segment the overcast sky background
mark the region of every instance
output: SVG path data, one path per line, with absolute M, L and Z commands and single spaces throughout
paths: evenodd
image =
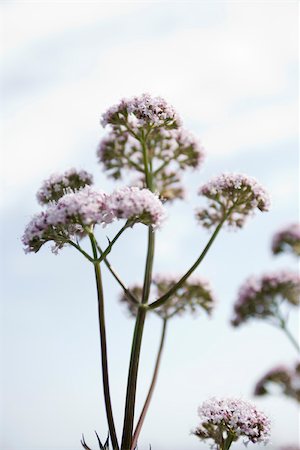
M 237 1 L 159 2 L 45 2 L 1 1 L 1 59 L 2 147 L 3 194 L 1 198 L 2 276 L 2 323 L 3 339 L 2 358 L 3 417 L 2 450 L 79 450 L 81 432 L 85 433 L 87 442 L 95 447 L 94 428 L 104 438 L 107 431 L 101 388 L 96 295 L 92 266 L 72 249 L 64 249 L 57 257 L 45 246 L 37 255 L 24 255 L 20 238 L 31 215 L 40 210 L 34 196 L 44 178 L 71 167 L 83 168 L 94 173 L 97 186 L 110 191 L 114 188 L 97 163 L 95 148 L 105 132 L 99 125 L 100 115 L 120 98 L 147 92 L 164 97 L 178 109 L 186 127 L 200 137 L 208 155 L 201 171 L 185 176 L 188 199 L 169 208 L 169 220 L 159 234 L 154 270 L 181 274 L 192 264 L 207 241 L 209 235 L 195 224 L 193 209 L 203 201 L 195 195 L 199 185 L 222 171 L 240 171 L 256 177 L 272 194 L 272 210 L 268 213 L 255 215 L 239 233 L 222 232 L 198 272 L 211 281 L 218 300 L 214 317 L 209 320 L 203 315 L 196 320 L 188 317 L 175 319 L 170 323 L 159 381 L 140 441 L 139 449 L 176 450 L 206 448 L 189 431 L 197 425 L 197 406 L 209 396 L 240 396 L 251 400 L 254 382 L 267 370 L 278 363 L 293 364 L 297 355 L 284 335 L 263 323 L 250 323 L 236 330 L 230 327 L 229 320 L 238 287 L 248 275 L 283 268 L 296 268 L 296 261 L 290 256 L 271 257 L 270 236 L 283 225 L 298 220 L 298 165 L 297 92 L 298 72 L 297 45 L 297 1 Z M 134 325 L 117 302 L 119 290 L 107 272 L 104 273 L 112 397 L 119 436 L 121 432 L 130 343 Z M 254 400 L 272 419 L 272 441 L 268 448 L 298 443 L 297 408 L 293 401 L 280 397 L 268 397 Z M 139 225 L 118 243 L 110 258 L 128 284 L 141 280 L 146 248 L 146 228 Z M 161 323 L 156 317 L 150 317 L 144 335 L 138 392 L 138 406 L 142 404 L 152 371 Z M 298 333 L 298 319 L 294 312 L 290 325 L 294 333 Z M 104 231 L 113 237 L 115 227 Z M 100 230 L 99 239 L 106 239 Z

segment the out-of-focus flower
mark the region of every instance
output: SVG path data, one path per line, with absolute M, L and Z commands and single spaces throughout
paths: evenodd
M 286 226 L 277 232 L 274 236 L 272 242 L 272 250 L 273 254 L 277 254 L 281 253 L 288 252 L 295 254 L 296 256 L 300 256 L 300 227 L 299 223 L 295 223 L 290 225 Z
M 148 94 L 142 94 L 141 96 L 137 96 L 129 99 L 124 98 L 117 104 L 112 106 L 103 114 L 101 123 L 104 128 L 107 124 L 116 125 L 128 125 L 128 120 L 136 131 L 146 126 L 153 127 L 163 127 L 167 129 L 177 128 L 181 122 L 176 110 L 161 97 L 153 97 Z
M 269 319 L 278 321 L 278 315 L 283 302 L 289 306 L 295 306 L 299 305 L 300 283 L 300 277 L 298 273 L 287 271 L 281 271 L 263 275 L 259 277 L 249 277 L 239 290 L 238 298 L 234 306 L 234 316 L 231 323 L 235 326 L 238 326 L 242 323 L 252 318 L 263 319 Z
M 273 368 L 266 373 L 257 383 L 254 391 L 254 395 L 261 396 L 272 393 L 274 387 L 278 387 L 283 394 L 294 399 L 298 402 L 300 402 L 300 363 L 298 362 L 295 366 L 290 368 L 285 366 L 278 366 Z
M 87 172 L 83 170 L 78 171 L 72 168 L 62 174 L 56 173 L 51 175 L 48 179 L 44 181 L 41 187 L 37 193 L 37 198 L 38 202 L 42 205 L 46 204 L 52 201 L 56 201 L 64 195 L 69 190 L 75 191 L 80 189 L 87 185 L 91 185 L 93 183 L 93 179 L 92 175 Z
M 208 281 L 202 278 L 193 276 L 189 278 L 170 298 L 167 302 L 154 310 L 154 312 L 164 319 L 168 319 L 176 315 L 180 316 L 186 313 L 197 314 L 202 309 L 211 314 L 216 301 L 210 285 Z M 180 277 L 161 275 L 154 276 L 152 281 L 151 296 L 154 300 L 164 295 L 180 278 Z M 136 316 L 138 305 L 130 301 L 124 293 L 120 298 L 122 302 L 126 303 L 131 316 Z M 135 297 L 141 300 L 142 296 L 142 286 L 135 285 L 129 289 Z
M 226 398 L 224 399 L 211 398 L 203 403 L 199 408 L 198 412 L 200 419 L 200 423 L 193 433 L 202 440 L 211 439 L 218 449 L 225 448 L 224 444 L 229 442 L 229 447 L 231 442 L 237 441 L 241 437 L 246 438 L 246 442 L 258 443 L 262 442 L 266 443 L 270 435 L 270 422 L 267 416 L 262 412 L 257 410 L 256 406 L 249 402 L 239 399 Z
M 228 226 L 234 228 L 241 228 L 244 224 L 248 216 L 254 212 L 257 208 L 261 211 L 268 211 L 270 206 L 270 200 L 267 192 L 255 179 L 242 174 L 223 174 L 214 178 L 199 189 L 199 194 L 209 198 L 209 204 L 207 208 L 202 208 L 197 211 L 197 218 L 204 227 L 209 228 L 225 220 Z

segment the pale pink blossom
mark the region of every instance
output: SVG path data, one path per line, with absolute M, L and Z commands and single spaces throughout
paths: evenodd
M 91 185 L 93 182 L 93 176 L 84 170 L 77 171 L 74 167 L 62 173 L 55 173 L 51 175 L 48 179 L 44 181 L 41 187 L 37 193 L 38 202 L 42 205 L 49 203 L 51 201 L 57 201 L 61 197 L 69 190 L 77 190 L 87 185 Z
M 161 97 L 153 97 L 148 94 L 142 94 L 141 96 L 137 96 L 129 99 L 124 98 L 117 104 L 112 106 L 103 114 L 101 123 L 104 127 L 108 124 L 115 125 L 120 125 L 127 124 L 130 119 L 133 123 L 128 125 L 133 125 L 134 129 L 139 129 L 145 126 L 157 127 L 176 128 L 180 125 L 180 119 L 175 109 L 170 105 Z
M 202 208 L 197 211 L 197 218 L 204 227 L 209 228 L 219 223 L 224 220 L 229 227 L 235 228 L 239 228 L 243 226 L 248 216 L 258 209 L 261 211 L 268 211 L 270 206 L 270 199 L 268 194 L 264 188 L 253 178 L 243 174 L 227 173 L 214 178 L 199 189 L 199 194 L 209 198 L 209 203 L 207 208 Z
M 119 219 L 126 219 L 133 222 L 140 222 L 147 225 L 151 225 L 155 228 L 159 228 L 166 217 L 166 213 L 162 203 L 156 195 L 147 189 L 141 189 L 137 187 L 124 187 L 114 191 L 109 197 L 108 203 L 108 207 L 114 216 Z
M 240 399 L 228 398 L 224 398 L 218 399 L 214 397 L 204 402 L 197 411 L 200 418 L 200 423 L 193 433 L 202 440 L 210 439 L 219 448 L 223 448 L 224 441 L 229 438 L 236 442 L 240 437 L 245 438 L 245 443 L 251 442 L 253 443 L 268 442 L 270 434 L 270 422 L 267 416 L 256 408 L 253 404 Z

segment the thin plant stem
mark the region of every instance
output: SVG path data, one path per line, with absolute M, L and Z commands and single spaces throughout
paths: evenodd
M 122 441 L 121 448 L 123 450 L 130 450 L 131 446 L 133 430 L 137 382 L 139 362 L 144 325 L 147 311 L 145 307 L 148 301 L 150 287 L 152 276 L 152 272 L 154 252 L 154 233 L 150 226 L 149 228 L 148 235 L 148 248 L 145 272 L 143 293 L 142 302 L 138 309 L 134 332 L 131 353 L 127 385 L 124 420 Z
M 146 138 L 143 136 L 140 141 L 141 143 L 143 155 L 143 159 L 145 172 L 146 184 L 147 188 L 151 190 L 152 192 L 153 188 L 153 179 L 152 174 L 150 168 L 148 150 L 147 152 Z
M 100 257 L 96 259 L 99 263 L 103 261 L 110 252 L 113 246 L 126 229 L 130 226 L 130 223 L 127 221 L 125 224 L 114 237 L 110 242 L 109 240 L 109 244 L 107 247 L 102 253 Z M 97 244 L 96 245 L 97 247 Z
M 71 240 L 67 240 L 68 244 L 69 244 L 75 248 L 86 257 L 89 261 L 93 263 L 94 262 L 94 258 L 93 258 L 86 252 L 77 244 Z
M 108 363 L 107 350 L 106 333 L 103 289 L 100 265 L 101 264 L 97 261 L 94 264 L 95 275 L 97 288 L 98 306 L 98 313 L 100 336 L 101 354 L 103 387 L 106 410 L 107 419 L 112 447 L 113 450 L 119 450 L 119 447 L 114 423 L 111 400 L 109 382 Z M 97 253 L 97 248 L 94 236 L 90 233 L 90 239 L 92 247 L 95 260 L 97 260 L 98 254 Z
M 119 275 L 108 260 L 107 258 L 103 258 L 105 259 L 103 260 L 106 266 L 123 290 L 128 299 L 135 304 L 138 304 L 139 302 L 137 299 L 128 288 L 122 280 Z M 97 243 L 97 247 L 101 255 L 103 253 L 99 245 Z
M 146 415 L 149 408 L 150 404 L 156 384 L 163 350 L 166 336 L 167 319 L 163 319 L 163 324 L 160 341 L 159 348 L 157 355 L 155 366 L 150 386 L 144 405 L 137 424 L 134 433 L 131 446 L 131 450 L 134 450 L 136 447 L 139 435 L 141 431 Z
M 135 408 L 136 392 L 140 353 L 144 327 L 145 320 L 147 311 L 146 306 L 148 302 L 152 276 L 155 242 L 155 234 L 151 226 L 148 229 L 148 245 L 145 270 L 142 301 L 138 309 L 135 326 L 132 344 L 127 384 L 125 407 L 123 430 L 121 448 L 121 450 L 130 450 L 132 441 Z M 146 142 L 150 129 L 147 134 L 142 136 L 140 140 L 142 147 L 146 185 L 149 190 L 153 191 L 153 181 L 151 160 L 150 162 Z
M 220 223 L 219 223 L 204 249 L 196 261 L 191 267 L 173 287 L 165 294 L 157 300 L 152 303 L 147 307 L 150 309 L 154 309 L 160 306 L 166 302 L 184 283 L 195 270 L 199 265 L 202 261 L 213 243 L 218 234 L 228 215 L 226 215 Z
M 233 441 L 234 437 L 231 433 L 230 433 L 225 440 L 221 450 L 229 450 L 230 447 Z
M 280 327 L 282 329 L 289 340 L 297 351 L 299 354 L 300 352 L 300 347 L 299 343 L 296 338 L 295 338 L 291 332 L 287 327 L 287 325 L 285 321 L 282 321 Z

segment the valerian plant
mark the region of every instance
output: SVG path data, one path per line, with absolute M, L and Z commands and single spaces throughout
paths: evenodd
M 101 124 L 110 129 L 97 148 L 98 159 L 106 173 L 115 180 L 123 180 L 129 176 L 131 186 L 125 186 L 110 193 L 94 188 L 92 176 L 85 171 L 69 170 L 62 174 L 55 174 L 44 182 L 37 195 L 37 199 L 44 209 L 32 218 L 25 231 L 23 241 L 26 252 L 38 252 L 45 243 L 52 242 L 52 249 L 56 253 L 65 246 L 71 246 L 93 265 L 96 280 L 104 399 L 109 432 L 109 437 L 103 445 L 97 435 L 100 449 L 108 449 L 110 443 L 113 450 L 133 450 L 136 446 L 149 406 L 155 385 L 166 333 L 166 327 L 171 318 L 188 312 L 195 314 L 202 310 L 210 314 L 214 305 L 214 297 L 208 282 L 194 275 L 223 226 L 230 228 L 242 228 L 246 220 L 255 210 L 268 211 L 270 203 L 268 193 L 256 180 L 243 174 L 227 173 L 216 177 L 200 187 L 199 194 L 208 201 L 207 206 L 202 206 L 195 212 L 199 225 L 212 230 L 212 234 L 196 260 L 184 273 L 178 276 L 152 275 L 155 250 L 155 235 L 166 219 L 166 203 L 184 197 L 183 174 L 188 169 L 198 169 L 204 161 L 204 150 L 199 140 L 182 127 L 181 119 L 174 108 L 161 98 L 144 94 L 138 97 L 122 100 L 103 114 Z M 122 297 L 135 321 L 128 372 L 123 427 L 120 434 L 116 430 L 110 392 L 106 337 L 105 304 L 101 272 L 104 263 L 122 290 Z M 195 433 L 201 439 L 212 438 L 220 450 L 226 449 L 241 436 L 246 436 L 249 442 L 264 442 L 269 434 L 269 423 L 267 418 L 255 408 L 240 400 L 213 400 L 201 409 L 202 422 Z M 135 228 L 136 224 L 143 224 L 147 229 L 148 244 L 143 282 L 129 288 L 117 273 L 109 258 L 115 244 L 128 228 Z M 146 318 L 150 312 L 156 313 L 162 320 L 162 333 L 153 378 L 140 416 L 135 426 L 136 408 L 136 393 L 141 346 Z M 97 237 L 98 233 L 106 234 L 110 224 L 121 220 L 121 226 L 117 234 L 109 239 L 106 248 L 102 248 Z M 83 246 L 84 239 L 90 242 L 90 251 Z M 82 447 L 91 450 L 82 436 Z

